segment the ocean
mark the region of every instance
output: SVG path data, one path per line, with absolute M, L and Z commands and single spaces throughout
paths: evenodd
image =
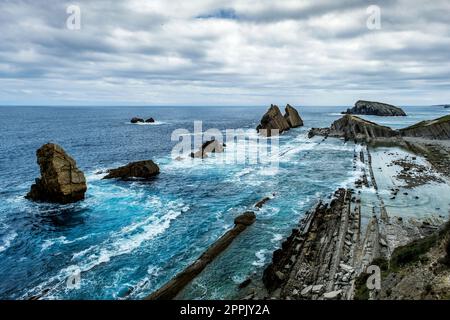
M 193 133 L 194 121 L 202 121 L 203 129 L 254 129 L 268 107 L 259 107 L 0 107 L 0 299 L 25 299 L 38 295 L 45 299 L 140 299 L 154 291 L 191 263 L 210 245 L 232 226 L 234 217 L 248 210 L 254 210 L 254 204 L 266 196 L 273 198 L 257 213 L 257 221 L 234 241 L 231 246 L 182 292 L 179 298 L 200 299 L 234 299 L 238 294 L 237 285 L 249 277 L 259 279 L 273 252 L 297 224 L 300 218 L 321 199 L 329 197 L 338 187 L 350 186 L 356 178 L 352 169 L 355 145 L 334 139 L 306 138 L 311 127 L 328 127 L 347 107 L 298 107 L 306 126 L 288 131 L 279 138 L 278 169 L 263 161 L 257 164 L 245 162 L 226 163 L 223 159 L 227 152 L 204 159 L 173 160 L 170 153 L 177 142 L 170 139 L 175 129 L 186 129 Z M 88 189 L 85 200 L 74 204 L 60 205 L 30 202 L 23 197 L 39 174 L 35 151 L 46 142 L 58 143 L 77 161 L 78 167 L 86 174 Z M 127 182 L 101 179 L 104 170 L 144 159 L 153 159 L 160 167 L 161 173 L 156 179 L 146 182 Z M 409 117 L 365 117 L 370 120 L 396 128 L 448 114 L 449 110 L 437 107 L 404 107 Z M 128 121 L 135 116 L 156 118 L 155 124 L 133 125 Z M 246 149 L 244 143 L 238 141 L 234 147 L 239 153 Z M 77 274 L 76 286 L 67 283 Z

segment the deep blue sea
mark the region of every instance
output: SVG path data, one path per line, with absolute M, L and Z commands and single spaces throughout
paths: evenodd
M 207 159 L 172 160 L 171 151 L 177 141 L 170 141 L 174 129 L 186 129 L 192 132 L 195 119 L 203 122 L 203 129 L 254 129 L 267 107 L 0 107 L 0 299 L 24 299 L 41 294 L 43 299 L 139 299 L 151 293 L 192 262 L 211 244 L 233 225 L 233 219 L 267 195 L 273 197 L 257 214 L 257 221 L 249 228 L 183 292 L 180 298 L 207 299 L 235 298 L 238 284 L 250 276 L 258 278 L 277 247 L 305 213 L 322 197 L 329 197 L 337 187 L 349 185 L 354 179 L 352 168 L 354 145 L 331 139 L 321 143 L 321 138 L 307 139 L 308 128 L 329 126 L 347 107 L 299 107 L 305 126 L 283 134 L 279 140 L 278 171 L 263 161 L 259 163 L 224 163 L 222 154 L 213 155 Z M 39 173 L 35 152 L 43 144 L 48 142 L 58 143 L 76 160 L 79 168 L 86 173 L 88 189 L 85 201 L 69 205 L 57 205 L 29 202 L 24 196 Z M 101 179 L 100 171 L 143 159 L 152 159 L 161 167 L 161 174 L 150 182 L 124 182 Z M 367 118 L 397 128 L 449 113 L 443 107 L 406 107 L 407 118 Z M 158 121 L 151 125 L 133 125 L 128 122 L 133 116 L 152 117 Z M 80 276 L 75 286 L 67 285 L 67 280 L 75 274 Z M 238 141 L 235 150 L 245 150 L 245 144 Z

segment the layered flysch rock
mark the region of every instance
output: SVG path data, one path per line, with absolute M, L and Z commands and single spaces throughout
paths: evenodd
M 286 114 L 283 116 L 278 106 L 272 104 L 269 109 L 262 118 L 260 124 L 256 128 L 258 132 L 268 137 L 281 133 L 295 127 L 302 126 L 303 122 L 296 109 L 288 104 L 286 107 Z
M 353 108 L 349 109 L 342 114 L 354 114 L 365 115 L 386 116 L 406 116 L 406 114 L 401 108 L 391 105 L 384 103 L 358 100 Z
M 373 139 L 382 138 L 390 138 L 399 136 L 400 133 L 388 127 L 379 125 L 356 116 L 350 115 L 346 115 L 333 123 L 330 128 L 314 128 L 310 130 L 309 135 L 310 138 L 316 135 L 332 137 L 343 138 L 346 140 L 365 141 L 369 141 Z
M 36 180 L 26 198 L 36 201 L 52 202 L 65 204 L 75 202 L 84 199 L 87 188 L 85 176 L 77 167 L 75 160 L 66 153 L 58 144 L 48 143 L 37 150 L 37 163 L 39 164 L 41 177 Z
M 440 139 L 438 140 L 446 139 L 450 139 L 450 115 L 449 115 L 433 120 L 429 120 L 420 122 L 412 126 L 399 130 L 402 136 L 413 137 L 419 137 L 429 139 Z
M 127 180 L 135 178 L 142 179 L 148 179 L 152 178 L 157 175 L 160 171 L 158 166 L 154 162 L 150 160 L 143 161 L 133 162 L 121 167 L 115 169 L 111 169 L 107 171 L 108 174 L 102 179 L 116 179 Z
M 167 300 L 175 298 L 182 289 L 198 275 L 218 256 L 232 243 L 234 239 L 251 225 L 253 224 L 256 218 L 254 212 L 249 211 L 235 218 L 234 222 L 235 226 L 221 237 L 206 250 L 195 262 L 179 273 L 172 279 L 162 287 L 146 298 L 146 300 Z
M 290 105 L 288 103 L 287 106 L 285 108 L 285 114 L 284 116 L 288 123 L 291 128 L 295 128 L 298 127 L 303 126 L 303 121 L 300 116 L 297 110 Z

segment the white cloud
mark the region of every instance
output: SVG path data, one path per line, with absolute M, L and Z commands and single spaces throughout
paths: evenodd
M 382 29 L 371 31 L 366 28 L 368 2 L 355 0 L 335 1 L 204 0 L 200 1 L 132 0 L 116 2 L 79 0 L 82 16 L 81 31 L 72 31 L 65 28 L 66 8 L 72 2 L 50 1 L 11 1 L 3 0 L 0 18 L 0 104 L 172 104 L 193 105 L 237 104 L 244 105 L 278 103 L 317 105 L 351 104 L 358 99 L 375 99 L 400 104 L 449 103 L 450 48 L 450 27 L 442 13 L 450 9 L 448 1 L 440 0 L 425 4 L 421 1 L 378 1 L 382 11 Z

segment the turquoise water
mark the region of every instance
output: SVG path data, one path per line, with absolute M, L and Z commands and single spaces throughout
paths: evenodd
M 279 170 L 264 161 L 256 164 L 223 162 L 224 153 L 202 160 L 171 160 L 170 152 L 177 141 L 171 141 L 172 130 L 183 128 L 192 132 L 194 119 L 203 121 L 203 129 L 253 129 L 267 107 L 133 107 L 1 107 L 0 112 L 0 299 L 23 299 L 43 293 L 43 299 L 137 299 L 148 295 L 193 261 L 232 225 L 234 217 L 247 210 L 265 196 L 274 197 L 257 214 L 257 221 L 243 234 L 183 292 L 182 297 L 195 299 L 232 298 L 236 295 L 236 285 L 252 274 L 260 274 L 283 239 L 297 223 L 300 217 L 322 197 L 328 197 L 337 187 L 350 185 L 354 179 L 352 164 L 354 145 L 331 139 L 322 143 L 320 138 L 307 140 L 308 128 L 329 126 L 346 107 L 318 107 L 298 108 L 307 126 L 287 132 L 279 139 Z M 29 202 L 23 197 L 39 173 L 34 150 L 49 141 L 61 144 L 77 161 L 79 167 L 86 173 L 88 188 L 86 201 L 64 206 Z M 152 159 L 161 166 L 161 174 L 151 182 L 131 182 L 103 181 L 97 171 L 143 159 Z M 449 111 L 439 107 L 406 108 L 410 116 L 406 118 L 369 118 L 384 124 L 399 127 L 445 114 Z M 135 115 L 156 118 L 155 125 L 130 125 L 128 120 Z M 80 279 L 76 286 L 67 286 L 67 278 L 79 273 Z M 235 146 L 239 153 L 245 149 L 244 141 L 226 148 L 229 153 Z

